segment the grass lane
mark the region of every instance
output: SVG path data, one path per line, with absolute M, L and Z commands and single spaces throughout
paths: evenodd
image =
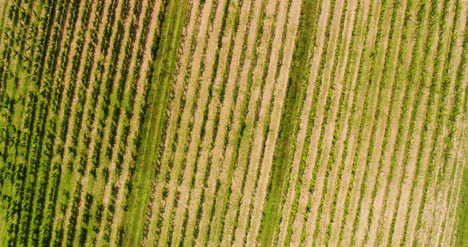
M 310 50 L 313 42 L 314 33 L 310 34 L 310 30 L 315 30 L 316 21 L 319 7 L 319 2 L 312 0 L 306 0 L 303 4 L 298 31 L 291 69 L 289 75 L 283 113 L 281 119 L 278 141 L 273 160 L 269 191 L 264 210 L 265 214 L 262 220 L 260 240 L 262 246 L 270 246 L 273 242 L 273 235 L 279 228 L 281 214 L 280 213 L 280 198 L 286 181 L 285 178 L 289 177 L 286 173 L 294 152 L 295 144 L 293 140 L 297 134 L 299 127 L 299 123 L 303 102 L 305 96 L 307 85 Z
M 139 155 L 136 164 L 135 172 L 132 177 L 132 189 L 129 195 L 129 210 L 124 217 L 125 222 L 127 222 L 125 232 L 130 233 L 125 236 L 124 244 L 129 245 L 137 245 L 142 242 L 143 234 L 143 230 L 146 212 L 152 189 L 152 184 L 157 169 L 155 164 L 152 160 L 159 159 L 157 151 L 160 145 L 162 137 L 167 105 L 169 98 L 169 94 L 172 89 L 172 81 L 176 69 L 177 57 L 177 52 L 181 43 L 182 31 L 184 25 L 188 7 L 188 1 L 169 1 L 163 16 L 161 35 L 155 38 L 155 42 L 152 48 L 154 62 L 152 66 L 154 69 L 151 76 L 150 88 L 146 99 L 145 114 L 143 120 L 139 150 Z

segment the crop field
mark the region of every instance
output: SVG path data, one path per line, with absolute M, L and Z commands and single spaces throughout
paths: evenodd
M 379 246 L 468 246 L 468 32 L 467 28 L 468 0 L 0 0 L 0 246 Z

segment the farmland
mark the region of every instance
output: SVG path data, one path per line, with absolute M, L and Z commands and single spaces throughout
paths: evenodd
M 468 244 L 468 86 L 467 0 L 43 0 L 1 0 L 0 10 L 0 246 L 419 246 L 464 246 Z

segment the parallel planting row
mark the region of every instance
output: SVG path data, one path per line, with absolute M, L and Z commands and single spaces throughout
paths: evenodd
M 152 80 L 153 67 L 161 41 L 160 36 L 167 9 L 171 4 L 166 1 L 147 0 L 101 1 L 80 0 L 60 1 L 2 1 L 1 6 L 1 119 L 1 152 L 0 175 L 1 186 L 0 211 L 0 246 L 93 246 L 122 245 L 124 232 L 124 215 L 128 208 L 128 196 L 131 190 L 131 178 L 134 172 L 140 133 L 148 93 Z
M 146 210 L 146 224 L 130 238 L 143 245 L 172 246 L 213 245 L 232 246 L 337 245 L 425 245 L 429 244 L 454 245 L 457 240 L 460 193 L 464 164 L 461 152 L 466 81 L 465 53 L 466 1 L 343 1 L 208 1 L 191 1 L 185 25 L 161 140 L 151 153 L 144 153 L 146 164 L 154 162 L 156 169 L 145 178 L 151 178 L 151 188 Z
M 468 173 L 466 158 L 467 26 L 468 0 L 458 0 L 41 0 L 19 1 L 3 0 L 0 6 L 0 246 L 374 246 L 453 246 L 466 244 Z

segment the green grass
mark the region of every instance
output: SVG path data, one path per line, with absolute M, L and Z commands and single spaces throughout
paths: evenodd
M 142 239 L 143 228 L 146 217 L 145 216 L 151 192 L 152 184 L 156 168 L 155 162 L 158 158 L 157 150 L 161 142 L 167 104 L 177 61 L 177 52 L 181 39 L 181 35 L 188 7 L 188 1 L 177 0 L 179 1 L 168 1 L 162 22 L 162 29 L 161 36 L 156 38 L 153 49 L 156 54 L 155 60 L 153 66 L 154 70 L 151 79 L 151 83 L 147 97 L 144 121 L 142 128 L 138 159 L 133 177 L 132 189 L 129 198 L 129 210 L 126 214 L 124 219 L 127 223 L 125 225 L 125 237 L 124 242 L 126 246 L 137 246 Z
M 282 200 L 281 196 L 289 174 L 288 165 L 293 158 L 295 142 L 294 139 L 298 131 L 303 100 L 306 91 L 308 80 L 308 61 L 310 48 L 313 43 L 313 35 L 312 31 L 316 22 L 319 4 L 319 1 L 307 0 L 303 4 L 301 14 L 300 21 L 293 59 L 281 121 L 278 144 L 275 151 L 271 178 L 269 186 L 269 191 L 264 213 L 260 236 L 261 246 L 271 246 L 273 243 L 273 235 L 279 225 L 281 213 L 279 207 Z
M 456 246 L 463 247 L 468 246 L 468 167 L 465 163 L 464 171 L 461 188 L 460 197 L 460 202 L 458 206 L 457 215 L 459 221 L 458 226 L 457 232 L 457 237 Z M 461 162 L 459 165 L 463 165 Z M 466 150 L 465 153 L 466 155 Z
M 468 146 L 468 142 L 466 138 L 466 134 L 468 134 L 468 130 L 465 126 L 462 130 L 461 140 L 462 150 L 465 146 L 460 163 L 458 165 L 464 166 L 463 173 L 462 181 L 460 191 L 460 201 L 458 207 L 456 216 L 458 221 L 458 225 L 456 231 L 456 242 L 455 246 L 462 247 L 468 247 L 468 166 L 466 162 L 466 157 L 468 157 L 468 153 L 465 148 Z M 465 50 L 462 62 L 461 69 L 458 76 L 460 79 L 457 80 L 464 80 L 461 78 L 464 78 L 463 74 L 466 73 L 464 69 L 462 69 L 466 67 L 466 48 Z M 459 104 L 464 105 L 464 109 L 468 109 L 467 108 L 468 103 L 466 95 L 468 89 L 465 88 L 464 92 L 465 96 L 465 101 Z M 466 110 L 462 112 L 464 113 L 463 121 L 466 121 Z M 466 47 L 466 39 L 467 36 L 465 34 L 464 47 Z

